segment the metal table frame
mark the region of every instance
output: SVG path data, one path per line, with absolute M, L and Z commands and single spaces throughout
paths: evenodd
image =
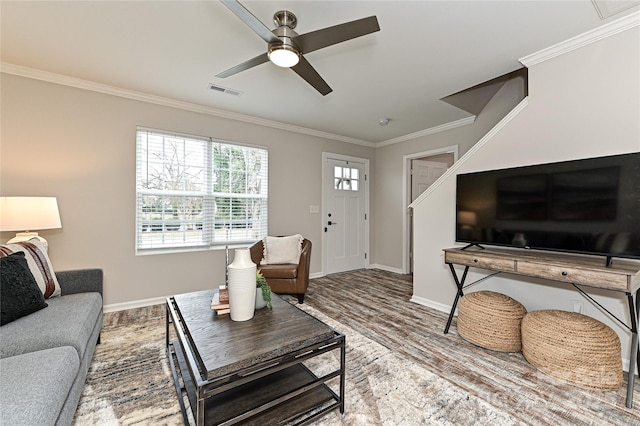
M 290 368 L 303 368 L 310 376 L 310 381 L 285 391 L 278 397 L 245 412 L 240 412 L 218 424 L 230 425 L 246 420 L 263 412 L 318 388 L 322 388 L 334 402 L 315 412 L 300 413 L 292 424 L 299 425 L 306 424 L 337 408 L 344 414 L 345 372 L 345 364 L 346 352 L 344 335 L 334 330 L 333 338 L 254 365 L 235 372 L 208 380 L 200 362 L 194 354 L 194 344 L 184 323 L 174 299 L 170 296 L 166 303 L 166 348 L 184 421 L 188 426 L 189 422 L 183 396 L 186 392 L 191 402 L 191 407 L 197 426 L 205 426 L 205 403 L 207 399 L 246 384 Z M 318 378 L 307 368 L 302 363 L 306 360 L 333 350 L 340 350 L 340 365 L 338 369 Z M 335 393 L 326 383 L 339 376 L 339 394 Z M 173 324 L 178 339 L 170 342 L 170 324 Z M 186 382 L 193 382 L 193 387 L 186 386 Z M 179 359 L 183 361 L 182 368 L 178 364 Z M 185 377 L 185 366 L 189 377 Z
M 635 372 L 640 370 L 640 350 L 638 338 L 638 320 L 640 312 L 640 307 L 637 302 L 640 289 L 636 290 L 635 293 L 627 291 L 623 293 L 627 296 L 628 310 L 631 324 L 629 325 L 608 310 L 588 294 L 577 284 L 570 282 L 570 284 L 584 296 L 631 332 L 631 346 L 629 358 L 629 366 L 626 401 L 626 408 L 633 408 L 633 396 L 635 377 Z M 455 262 L 445 261 L 449 267 L 456 286 L 457 290 L 444 331 L 444 335 L 448 333 L 459 300 L 464 294 L 464 289 L 477 284 L 504 271 L 498 271 L 477 280 L 469 284 L 465 284 L 470 265 L 464 265 L 464 270 L 460 279 L 454 267 Z M 496 270 L 484 265 L 481 269 Z M 600 287 L 598 287 L 606 290 L 617 291 Z

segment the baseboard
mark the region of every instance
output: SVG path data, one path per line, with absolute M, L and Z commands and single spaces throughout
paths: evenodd
M 145 307 L 160 304 L 165 304 L 167 296 L 159 297 L 147 299 L 138 300 L 127 302 L 118 303 L 106 305 L 103 308 L 103 312 L 105 313 L 121 311 L 125 310 Z M 325 275 L 321 273 L 313 273 L 315 274 L 310 274 L 310 278 L 319 278 Z
M 399 268 L 395 268 L 379 264 L 370 264 L 367 269 L 378 269 L 383 270 L 389 272 L 400 274 L 404 274 L 403 270 Z
M 447 305 L 428 299 L 414 295 L 410 299 L 411 302 L 419 304 L 436 310 L 442 312 L 449 314 L 451 309 L 451 305 Z M 457 316 L 457 309 L 455 313 Z
M 133 301 L 104 305 L 103 310 L 104 313 L 115 312 L 130 309 L 140 308 L 165 303 L 168 296 L 158 297 L 154 298 L 137 300 Z M 397 273 L 402 273 L 397 270 L 379 265 L 372 265 L 368 268 L 372 269 L 375 268 Z M 321 278 L 326 275 L 322 272 L 318 272 L 316 273 L 311 273 L 309 276 L 310 279 Z
M 115 312 L 130 309 L 140 308 L 160 304 L 164 304 L 166 301 L 166 297 L 158 297 L 156 298 L 145 299 L 134 301 L 106 305 L 102 308 L 104 313 Z M 451 306 L 447 305 L 428 299 L 414 295 L 411 296 L 410 301 L 417 304 L 428 307 L 447 314 L 450 313 Z M 394 268 L 388 268 L 381 265 L 370 265 L 368 269 L 380 269 L 391 272 L 400 273 L 392 269 Z M 623 369 L 625 372 L 629 372 L 629 359 L 622 358 Z M 314 274 L 310 274 L 310 278 L 319 278 L 325 275 L 321 273 Z M 457 311 L 453 314 L 457 315 Z M 639 375 L 637 371 L 635 375 Z
M 166 297 L 158 297 L 156 298 L 144 299 L 135 301 L 118 303 L 106 305 L 102 308 L 104 313 L 115 312 L 125 310 L 138 308 L 150 306 L 160 304 L 164 304 L 166 301 Z

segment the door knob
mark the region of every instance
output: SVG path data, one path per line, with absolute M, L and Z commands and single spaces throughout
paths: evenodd
M 338 223 L 336 222 L 328 221 L 327 224 L 330 225 L 335 225 Z

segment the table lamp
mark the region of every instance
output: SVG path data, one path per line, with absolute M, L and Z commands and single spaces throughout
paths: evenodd
M 26 241 L 35 238 L 41 241 L 48 249 L 48 244 L 46 240 L 39 236 L 37 232 L 32 232 L 33 230 L 54 229 L 61 228 L 61 222 L 56 197 L 0 197 L 0 231 L 19 231 L 14 238 L 10 239 L 7 243 L 12 243 Z

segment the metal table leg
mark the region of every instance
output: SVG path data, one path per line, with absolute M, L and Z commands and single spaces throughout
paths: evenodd
M 457 292 L 449 315 L 447 323 L 444 330 L 444 334 L 448 334 L 449 329 L 460 297 L 464 296 L 463 292 L 463 288 L 469 268 L 469 266 L 465 266 L 461 281 L 459 280 L 456 272 L 453 266 L 453 264 L 449 263 L 449 266 L 457 288 Z
M 638 294 L 640 294 L 640 290 L 637 290 L 635 296 L 635 304 L 636 324 L 637 324 L 640 317 L 640 306 L 638 303 Z M 636 371 L 640 373 L 640 348 L 639 346 L 637 353 L 638 354 L 637 359 L 637 367 L 636 365 L 637 370 Z
M 629 305 L 629 311 L 631 319 L 631 325 L 632 339 L 629 360 L 629 365 L 628 380 L 626 402 L 626 408 L 633 408 L 633 397 L 636 365 L 640 372 L 640 360 L 638 356 L 640 349 L 638 346 L 638 307 L 637 302 L 638 292 L 637 290 L 635 300 L 633 295 L 627 292 L 627 296 Z
M 346 359 L 346 347 L 345 342 L 343 339 L 340 349 L 340 405 L 339 410 L 341 414 L 344 414 L 345 406 L 345 392 L 346 388 L 345 383 L 346 369 L 345 371 Z

